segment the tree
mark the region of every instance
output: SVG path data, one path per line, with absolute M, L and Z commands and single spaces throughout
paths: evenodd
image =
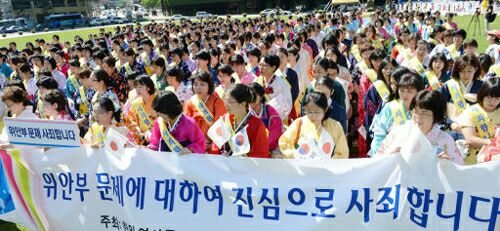
M 159 0 L 141 0 L 141 5 L 142 5 L 147 8 L 154 8 L 158 6 L 159 4 Z

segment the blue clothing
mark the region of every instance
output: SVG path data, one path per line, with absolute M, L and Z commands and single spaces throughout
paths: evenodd
M 394 121 L 391 108 L 391 103 L 395 101 L 390 102 L 385 104 L 379 114 L 377 114 L 373 120 L 373 139 L 371 143 L 371 148 L 368 154 L 373 157 L 377 152 L 386 137 L 392 128 Z M 405 108 L 404 112 L 409 121 L 412 117 L 411 112 Z
M 11 67 L 5 62 L 3 62 L 0 66 L 0 74 L 2 74 L 7 78 L 9 78 L 13 71 Z
M 341 105 L 334 101 L 332 101 L 329 107 L 329 118 L 331 118 L 339 122 L 342 126 L 344 133 L 347 133 L 347 119 L 346 112 L 345 108 L 341 106 Z
M 298 97 L 299 91 L 298 75 L 296 71 L 292 69 L 288 68 L 286 70 L 286 78 L 291 87 L 292 102 L 295 102 Z

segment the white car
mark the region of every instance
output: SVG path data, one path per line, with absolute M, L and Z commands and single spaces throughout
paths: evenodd
M 112 17 L 108 17 L 108 21 L 109 19 L 110 23 L 115 24 L 121 24 L 126 23 L 129 21 L 126 19 L 121 17 L 115 16 L 110 16 Z
M 110 21 L 108 19 L 102 18 L 95 18 L 90 21 L 90 26 L 101 26 L 110 24 Z
M 274 14 L 275 16 L 277 11 L 275 10 L 277 9 L 266 9 L 260 12 L 261 17 L 262 16 L 269 16 Z
M 180 14 L 176 14 L 172 16 L 171 19 L 174 20 L 181 20 L 186 18 L 182 15 Z
M 196 13 L 196 18 L 207 18 L 212 16 L 205 11 L 200 11 Z

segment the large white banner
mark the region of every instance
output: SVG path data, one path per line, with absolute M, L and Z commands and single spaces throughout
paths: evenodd
M 500 207 L 500 162 L 494 162 L 468 167 L 455 165 L 452 161 L 439 160 L 432 154 L 421 155 L 415 146 L 409 148 L 418 158 L 397 154 L 385 158 L 317 161 L 297 160 L 234 158 L 197 154 L 182 156 L 143 149 L 128 149 L 122 154 L 81 147 L 51 149 L 45 152 L 36 149 L 2 151 L 2 160 L 16 209 L 0 217 L 22 223 L 32 229 L 56 231 L 99 230 L 162 230 L 393 230 L 498 230 Z

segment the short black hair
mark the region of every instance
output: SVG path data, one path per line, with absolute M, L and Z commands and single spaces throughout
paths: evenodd
M 401 88 L 407 87 L 411 87 L 416 88 L 417 92 L 423 90 L 424 88 L 424 84 L 422 78 L 415 72 L 411 71 L 402 75 L 400 80 L 397 83 L 397 87 L 398 89 L 394 92 L 397 98 L 398 99 L 399 99 L 399 95 L 398 90 Z
M 453 30 L 452 35 L 453 37 L 457 36 L 461 36 L 463 40 L 464 39 L 465 39 L 467 35 L 466 31 L 463 29 L 458 29 L 454 31 Z
M 209 87 L 208 92 L 209 96 L 210 95 L 214 92 L 215 88 L 214 82 L 211 74 L 208 72 L 202 70 L 198 70 L 194 72 L 193 73 L 190 79 L 191 79 L 192 83 L 193 83 L 192 86 L 194 89 L 194 82 L 197 78 L 199 80 L 207 83 Z M 194 90 L 193 91 L 194 93 Z
M 264 104 L 266 103 L 265 90 L 263 86 L 256 82 L 254 82 L 250 84 L 249 87 L 252 91 L 254 96 L 256 97 L 253 97 L 254 102 L 252 103 L 259 103 Z M 255 96 L 260 96 L 261 98 L 261 102 L 255 102 L 255 101 L 257 97 Z
M 325 112 L 324 116 L 322 120 L 322 123 L 326 121 L 329 117 L 328 115 L 329 111 L 328 99 L 326 95 L 322 93 L 314 91 L 309 93 L 305 96 L 304 105 L 310 104 L 309 103 L 311 102 L 317 106 L 323 109 Z
M 48 102 L 51 104 L 57 103 L 58 104 L 57 109 L 58 113 L 60 111 L 66 110 L 67 102 L 66 97 L 59 90 L 55 89 L 53 89 L 42 96 L 43 100 Z
M 165 59 L 163 57 L 159 56 L 155 58 L 154 58 L 152 62 L 152 66 L 153 65 L 163 68 L 161 69 L 165 69 L 166 65 Z
M 199 51 L 196 55 L 196 59 L 202 59 L 200 60 L 210 61 L 211 57 L 209 53 L 207 51 L 201 50 L 203 51 Z
M 135 78 L 136 84 L 144 85 L 149 90 L 147 90 L 150 95 L 152 95 L 155 93 L 156 89 L 154 84 L 151 78 L 148 76 L 144 74 L 139 76 Z
M 157 111 L 155 112 L 166 114 L 169 118 L 174 118 L 180 115 L 183 111 L 183 107 L 176 94 L 170 91 L 163 91 L 158 94 L 157 94 L 153 100 L 152 104 L 153 110 Z
M 56 69 L 57 67 L 57 63 L 55 59 L 51 57 L 48 57 L 44 60 L 47 61 L 49 63 L 52 69 Z
M 178 66 L 171 66 L 173 67 L 169 67 L 166 71 L 166 75 L 167 77 L 170 76 L 175 77 L 176 81 L 179 82 L 183 81 L 184 77 L 184 76 L 181 70 Z
M 261 53 L 260 49 L 256 48 L 252 48 L 254 49 L 250 49 L 247 53 L 247 56 L 251 56 L 250 55 L 257 57 L 257 59 L 261 60 L 260 59 L 262 55 L 262 51 Z
M 244 65 L 245 63 L 243 56 L 240 55 L 240 54 L 236 54 L 232 56 L 229 61 L 230 63 L 230 65 L 234 66 L 236 64 Z
M 254 97 L 253 93 L 247 85 L 241 84 L 239 83 L 232 86 L 232 87 L 227 90 L 227 94 L 228 94 L 232 97 L 239 103 L 245 102 L 248 105 L 254 101 Z
M 480 68 L 479 62 L 477 58 L 474 56 L 467 55 L 463 55 L 458 58 L 455 62 L 453 66 L 452 73 L 452 78 L 458 81 L 460 78 L 460 72 L 465 69 L 469 65 L 474 67 L 476 70 L 473 79 L 475 80 L 479 78 L 480 72 L 479 68 Z
M 270 66 L 275 68 L 275 70 L 279 68 L 280 64 L 280 60 L 279 56 L 270 54 L 263 57 L 264 62 L 270 65 Z
M 446 102 L 439 91 L 432 90 L 430 91 L 420 91 L 413 99 L 410 105 L 410 110 L 417 108 L 422 109 L 429 110 L 433 112 L 433 123 L 435 124 L 440 122 L 444 120 L 447 113 L 447 109 Z
M 53 77 L 45 76 L 47 77 L 43 77 L 38 80 L 37 84 L 36 84 L 38 88 L 42 87 L 46 89 L 57 89 L 58 87 L 58 85 L 56 81 Z
M 500 97 L 500 78 L 494 77 L 490 77 L 483 81 L 483 83 L 480 89 L 477 94 L 477 101 L 482 107 L 484 99 L 484 98 L 488 96 L 493 97 Z M 500 104 L 496 107 L 499 108 Z

